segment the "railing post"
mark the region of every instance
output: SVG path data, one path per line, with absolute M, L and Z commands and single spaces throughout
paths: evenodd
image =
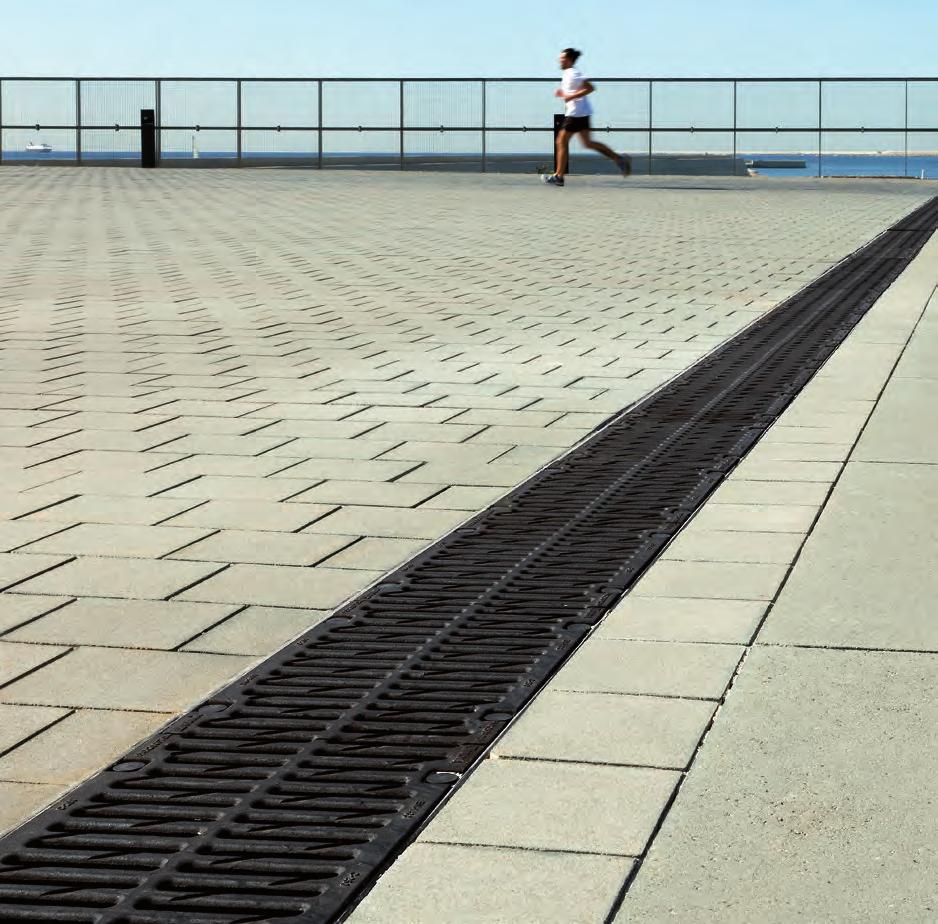
M 81 117 L 81 80 L 76 78 L 75 83 L 76 117 L 75 123 L 76 137 L 76 162 L 81 165 L 82 159 Z
M 481 121 L 482 127 L 481 148 L 482 160 L 481 169 L 483 173 L 487 171 L 487 146 L 486 123 L 486 108 L 487 86 L 485 78 L 481 79 L 481 92 L 482 96 L 481 103 Z
M 733 84 L 733 175 L 737 176 L 737 160 L 738 156 L 737 133 L 737 109 L 738 87 L 738 81 L 734 79 Z
M 161 161 L 162 151 L 161 147 L 162 141 L 162 123 L 161 100 L 161 79 L 155 79 L 155 135 L 156 161 L 159 166 Z
M 321 78 L 317 82 L 317 109 L 318 113 L 317 126 L 317 142 L 318 150 L 317 165 L 320 170 L 323 166 L 323 82 Z
M 737 102 L 739 94 L 739 81 L 734 79 L 733 84 L 733 176 L 738 175 L 737 165 L 737 161 L 739 157 L 739 146 L 736 142 L 736 129 L 738 122 L 736 114 L 737 112 Z
M 236 83 L 237 124 L 236 128 L 237 144 L 237 162 L 239 167 L 242 166 L 242 155 L 243 151 L 242 138 L 242 80 L 238 79 Z
M 0 80 L 0 164 L 2 164 L 3 158 L 3 101 L 3 82 Z
M 904 175 L 908 178 L 909 144 L 909 81 L 905 79 L 904 86 L 904 106 L 905 110 L 904 119 Z
M 649 80 L 648 93 L 648 146 L 647 173 L 650 177 L 652 174 L 653 129 L 653 81 Z
M 405 163 L 404 123 L 404 80 L 399 80 L 399 119 L 400 123 L 399 128 L 400 164 L 400 169 L 404 171 Z
M 823 174 L 822 169 L 823 126 L 823 80 L 819 80 L 818 83 L 818 177 L 821 178 Z

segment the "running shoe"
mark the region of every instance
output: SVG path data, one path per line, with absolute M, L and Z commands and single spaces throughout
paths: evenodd
M 541 174 L 541 181 L 546 184 L 558 187 L 564 187 L 565 183 L 564 179 L 554 174 Z
M 626 154 L 621 154 L 617 160 L 617 164 L 624 178 L 625 177 L 629 177 L 632 172 L 632 161 L 630 156 Z

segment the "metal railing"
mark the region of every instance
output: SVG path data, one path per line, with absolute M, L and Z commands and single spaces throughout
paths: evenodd
M 0 78 L 0 163 L 134 164 L 140 161 L 139 111 L 145 107 L 156 111 L 158 149 L 163 166 L 277 165 L 487 170 L 528 170 L 552 160 L 552 117 L 560 105 L 550 92 L 557 78 L 244 78 Z M 840 171 L 837 160 L 850 157 L 857 172 L 858 158 L 878 159 L 874 172 L 920 176 L 920 165 L 933 159 L 938 173 L 938 78 L 596 78 L 594 133 L 615 148 L 632 153 L 638 172 L 742 173 L 757 168 L 821 174 Z M 588 153 L 574 159 L 574 169 L 588 169 L 597 157 Z

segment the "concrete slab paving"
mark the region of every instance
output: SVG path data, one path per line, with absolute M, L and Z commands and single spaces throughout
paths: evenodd
M 521 921 L 540 924 L 562 921 L 572 924 L 593 924 L 604 919 L 633 863 L 629 858 L 611 856 L 423 843 L 412 846 L 348 919 L 349 924 L 437 924 L 442 920 L 480 924 L 514 924 Z M 421 901 L 414 903 L 413 883 L 420 882 Z
M 933 767 L 938 759 L 938 704 L 926 692 L 938 686 L 938 660 L 920 655 L 766 648 L 753 651 L 628 894 L 616 919 L 617 924 L 669 921 L 786 924 L 794 920 L 841 922 L 904 922 L 933 920 L 937 910 L 934 872 L 938 865 L 938 837 L 933 823 L 938 795 Z
M 768 602 L 737 600 L 640 596 L 629 594 L 606 616 L 594 634 L 595 639 L 625 639 L 655 641 L 698 642 L 748 644 L 768 607 Z
M 221 622 L 236 610 L 231 605 L 194 603 L 179 601 L 157 601 L 84 597 L 75 600 L 8 633 L 5 638 L 11 641 L 42 644 L 87 645 L 102 647 L 173 649 L 185 643 L 211 626 Z
M 496 746 L 493 753 L 497 757 L 574 761 L 593 763 L 685 769 L 713 714 L 715 704 L 697 700 L 661 699 L 649 696 L 621 696 L 615 694 L 568 692 L 548 686 Z
M 938 379 L 894 378 L 886 388 L 879 406 L 879 412 L 874 415 L 858 444 L 855 457 L 858 461 L 877 462 L 903 462 L 937 465 L 938 461 L 938 433 L 934 427 L 923 427 L 922 422 L 933 415 L 938 399 Z
M 5 658 L 16 666 L 9 673 L 25 674 L 24 665 L 31 665 L 32 671 L 19 679 L 11 679 L 0 691 L 2 702 L 81 708 L 165 712 L 182 711 L 230 677 L 247 669 L 257 658 L 195 653 L 84 647 L 68 650 L 45 645 L 0 643 L 0 659 Z M 43 671 L 34 669 L 46 661 L 52 662 Z
M 934 602 L 938 589 L 934 553 L 938 546 L 938 466 L 893 464 L 879 465 L 849 463 L 811 538 L 806 543 L 801 562 L 779 598 L 760 640 L 765 643 L 938 651 L 938 622 L 935 618 Z
M 43 226 L 42 244 L 9 232 L 0 270 L 15 270 L 17 284 L 0 292 L 0 462 L 4 552 L 0 551 L 0 634 L 17 655 L 0 703 L 155 713 L 182 710 L 511 488 L 607 418 L 678 372 L 918 204 L 928 192 L 917 184 L 772 184 L 756 181 L 672 183 L 678 194 L 639 180 L 621 197 L 622 183 L 583 181 L 578 276 L 544 273 L 556 236 L 555 203 L 526 178 L 293 172 L 46 170 L 0 170 L 0 229 Z M 715 634 L 724 642 L 744 637 L 755 611 L 736 610 Z M 771 465 L 826 465 L 815 447 L 809 460 L 773 460 Z M 20 791 L 26 814 L 47 788 Z M 872 342 L 869 363 L 886 365 L 890 352 Z M 831 439 L 853 420 L 817 424 Z M 795 491 L 775 503 L 811 506 Z M 732 503 L 765 504 L 743 490 Z M 116 233 L 124 244 L 118 255 L 108 243 Z M 593 238 L 596 225 L 617 233 Z
M 635 595 L 650 596 L 698 597 L 712 599 L 772 600 L 785 575 L 786 567 L 776 564 L 727 562 L 723 561 L 687 561 L 661 560 L 657 566 L 638 581 L 631 592 Z M 727 518 L 719 517 L 718 522 L 725 523 Z M 768 516 L 767 521 L 771 526 L 771 520 Z
M 39 784 L 8 782 L 0 782 L 0 834 L 15 827 L 50 804 L 68 788 L 64 786 L 53 784 Z
M 484 762 L 423 832 L 420 842 L 494 846 L 619 856 L 638 856 L 642 851 L 679 778 L 677 771 L 566 762 L 491 759 Z
M 666 559 L 689 561 L 710 561 L 764 564 L 788 564 L 793 560 L 803 541 L 803 534 L 795 532 L 788 533 L 721 530 L 699 528 L 695 525 L 683 531 L 679 537 L 669 545 L 662 557 Z
M 742 654 L 742 649 L 736 646 L 663 641 L 657 642 L 593 638 L 576 652 L 552 682 L 552 688 L 568 691 L 686 697 L 704 699 L 719 699 L 726 687 Z
M 240 655 L 265 655 L 277 650 L 310 629 L 330 615 L 330 610 L 297 609 L 250 606 L 197 635 L 178 649 L 184 651 Z
M 112 754 L 129 748 L 168 721 L 173 713 L 133 712 L 125 710 L 78 710 L 69 714 L 0 757 L 0 781 L 69 785 L 77 775 L 84 777 L 101 768 Z
M 35 735 L 68 715 L 68 710 L 42 707 L 5 704 L 0 704 L 0 755 L 11 750 L 25 740 Z

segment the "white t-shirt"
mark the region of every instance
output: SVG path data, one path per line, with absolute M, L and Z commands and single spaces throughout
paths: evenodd
M 570 67 L 562 71 L 561 89 L 567 94 L 581 89 L 586 79 L 577 67 Z M 565 102 L 565 112 L 566 116 L 581 117 L 592 115 L 593 111 L 589 96 L 585 96 Z

